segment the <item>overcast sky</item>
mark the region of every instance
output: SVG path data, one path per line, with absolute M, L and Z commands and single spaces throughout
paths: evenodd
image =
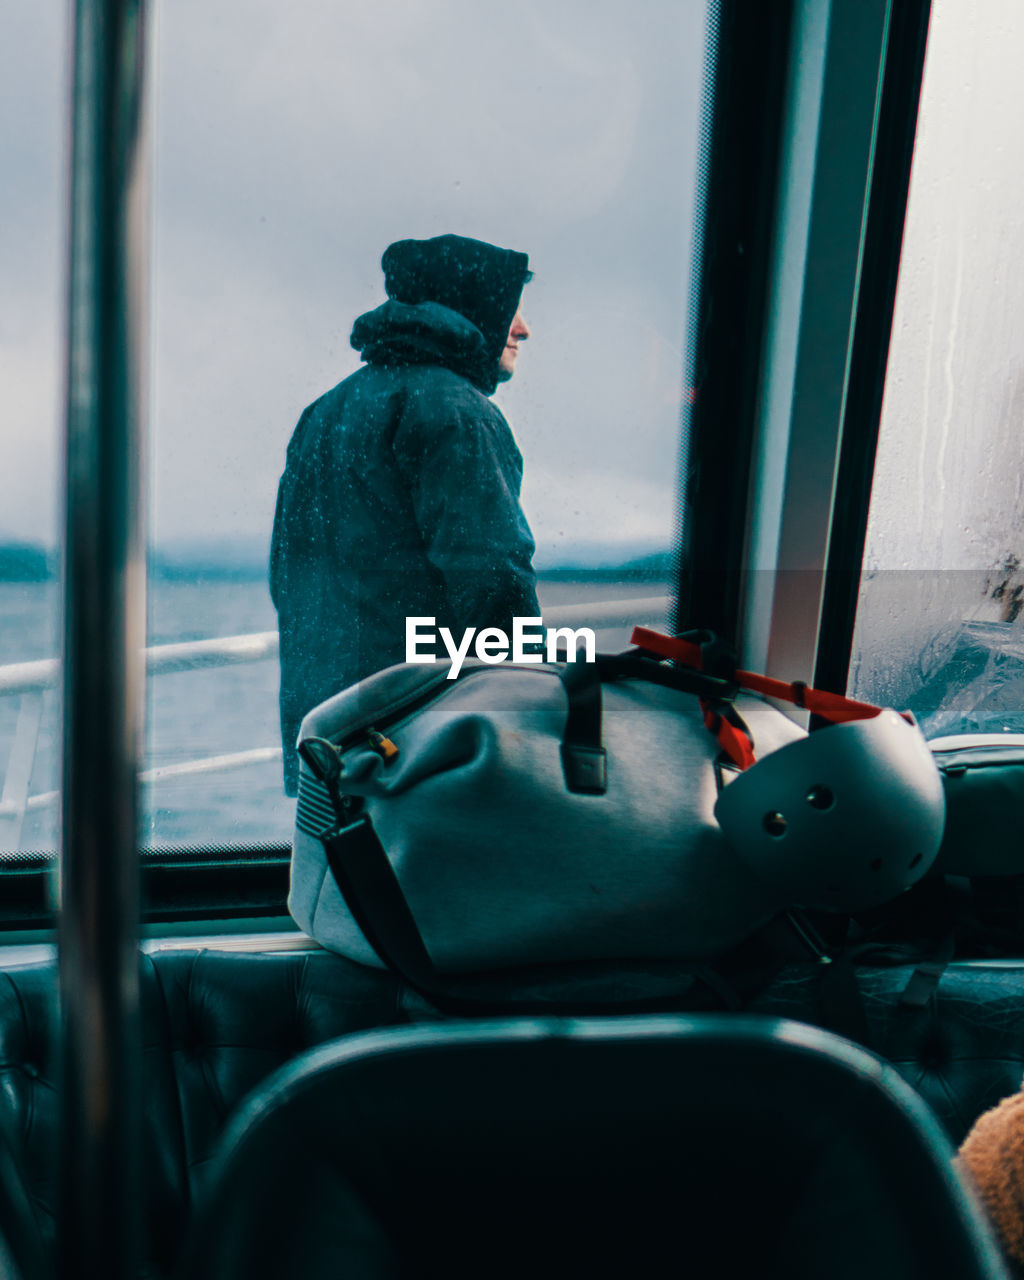
M 521 353 L 517 377 L 498 394 L 525 456 L 524 504 L 545 560 L 579 544 L 669 545 L 673 525 L 698 115 L 704 56 L 705 5 L 697 0 L 524 0 L 513 7 L 468 0 L 177 0 L 154 5 L 151 527 L 158 541 L 236 536 L 267 539 L 287 440 L 303 407 L 359 365 L 347 339 L 355 316 L 383 301 L 380 253 L 394 239 L 455 231 L 528 252 L 535 275 L 523 305 L 534 335 Z M 0 350 L 3 401 L 0 536 L 54 541 L 58 507 L 66 64 L 65 6 L 13 0 L 0 17 L 0 164 L 4 173 Z

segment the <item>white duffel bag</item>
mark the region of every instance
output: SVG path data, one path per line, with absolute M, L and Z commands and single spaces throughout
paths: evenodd
M 588 960 L 711 959 L 729 950 L 794 900 L 790 882 L 771 875 L 771 858 L 786 850 L 786 817 L 759 795 L 756 766 L 736 774 L 721 745 L 737 735 L 750 742 L 759 760 L 802 741 L 805 748 L 859 725 L 839 725 L 810 737 L 772 704 L 726 681 L 637 650 L 588 662 L 525 665 L 466 662 L 453 680 L 446 665 L 401 664 L 377 673 L 312 710 L 301 725 L 300 780 L 288 906 L 299 927 L 327 947 L 364 964 L 451 972 Z M 929 869 L 941 836 L 941 786 L 920 733 L 892 712 L 868 711 L 899 722 L 912 745 L 882 718 L 859 739 L 846 735 L 860 759 L 895 734 L 897 754 L 921 750 L 928 761 L 920 803 L 884 805 L 896 826 L 892 845 L 899 850 L 911 831 L 923 850 L 912 867 L 868 875 L 879 855 L 868 839 L 861 879 L 897 892 Z M 817 843 L 799 825 L 820 822 L 822 863 L 836 841 L 849 840 L 853 816 L 834 777 L 819 785 L 805 815 L 790 814 L 791 848 L 800 830 L 804 862 Z M 715 815 L 720 792 L 732 809 L 729 839 Z M 821 751 L 802 751 L 803 767 L 812 769 Z

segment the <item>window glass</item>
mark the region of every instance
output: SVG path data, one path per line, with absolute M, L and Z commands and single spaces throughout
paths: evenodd
M 676 514 L 675 495 L 698 131 L 707 20 L 706 4 L 523 3 L 511 9 L 456 0 L 389 0 L 385 3 L 222 3 L 212 8 L 195 0 L 163 8 L 158 33 L 154 569 L 151 582 L 151 644 L 274 631 L 277 621 L 266 587 L 267 549 L 287 441 L 303 408 L 360 366 L 349 340 L 353 319 L 384 302 L 381 253 L 394 240 L 458 233 L 527 253 L 534 273 L 522 306 L 533 334 L 519 355 L 516 375 L 496 395 L 524 457 L 522 504 L 536 540 L 542 604 L 664 596 Z M 293 812 L 282 791 L 275 659 L 155 678 L 150 694 L 150 770 L 165 772 L 150 794 L 148 839 L 153 844 L 287 838 Z M 192 763 L 211 756 L 238 767 L 191 773 Z M 598 639 L 623 644 L 629 633 L 621 626 Z
M 1024 259 L 1024 184 L 1018 160 L 1024 146 L 1024 117 L 1020 112 L 1019 70 L 1024 53 L 1024 9 L 1014 0 L 991 0 L 981 7 L 965 0 L 936 0 L 933 5 L 851 673 L 851 690 L 859 697 L 914 709 L 928 737 L 965 731 L 1024 732 L 1024 522 L 1021 517 L 1024 464 L 1024 289 L 1014 265 Z
M 53 848 L 56 841 L 56 658 L 59 648 L 57 540 L 60 402 L 63 380 L 63 217 L 65 68 L 67 59 L 65 15 L 60 5 L 6 5 L 0 15 L 0 168 L 5 176 L 0 194 L 3 233 L 0 237 L 0 277 L 5 301 L 0 313 L 0 384 L 4 406 L 0 423 L 0 812 L 0 850 Z
M 150 487 L 149 678 L 143 802 L 145 846 L 231 846 L 288 839 L 294 814 L 282 786 L 275 614 L 266 583 L 270 535 L 287 442 L 303 408 L 360 366 L 349 339 L 354 319 L 385 301 L 380 256 L 390 241 L 455 232 L 528 253 L 533 275 L 523 307 L 532 332 L 513 378 L 495 394 L 525 461 L 521 503 L 534 535 L 544 612 L 563 604 L 657 599 L 635 621 L 664 622 L 673 541 L 699 127 L 708 21 L 706 0 L 641 0 L 627 7 L 598 0 L 527 0 L 511 9 L 463 0 L 304 0 L 285 7 L 275 0 L 179 1 L 154 7 L 152 90 L 154 138 Z M 3 342 L 13 372 L 12 465 L 1 469 L 3 538 L 36 543 L 52 568 L 61 317 L 64 19 L 41 5 L 4 15 L 4 137 L 23 182 L 5 182 L 3 199 L 19 235 L 0 241 L 10 293 Z M 55 585 L 1 582 L 3 664 L 56 656 Z M 13 841 L 55 844 L 54 718 L 50 711 L 30 768 L 33 823 Z M 14 741 L 17 699 L 0 697 L 0 768 Z M 598 633 L 605 647 L 626 643 L 625 615 L 615 625 Z

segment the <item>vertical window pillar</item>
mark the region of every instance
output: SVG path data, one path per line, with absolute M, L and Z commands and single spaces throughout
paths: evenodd
M 137 790 L 144 688 L 145 582 L 140 493 L 144 390 L 146 169 L 142 123 L 145 28 L 143 0 L 74 0 L 67 359 L 62 815 L 59 925 L 61 1026 L 58 1252 L 60 1277 L 100 1276 L 121 1280 L 137 1274 L 138 1195 L 139 1017 Z
M 768 344 L 763 356 L 745 578 L 741 651 L 743 666 L 789 678 L 805 678 L 814 673 L 854 326 L 857 310 L 891 0 L 800 0 L 794 8 L 792 49 L 768 303 Z

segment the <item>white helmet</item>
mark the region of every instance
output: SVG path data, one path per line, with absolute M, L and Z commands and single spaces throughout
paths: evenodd
M 847 912 L 862 910 L 893 898 L 923 877 L 935 861 L 943 833 L 945 814 L 944 791 L 932 754 L 919 728 L 888 707 L 876 716 L 825 727 L 764 757 L 725 786 L 715 806 L 716 819 L 740 858 L 761 881 L 795 906 Z

